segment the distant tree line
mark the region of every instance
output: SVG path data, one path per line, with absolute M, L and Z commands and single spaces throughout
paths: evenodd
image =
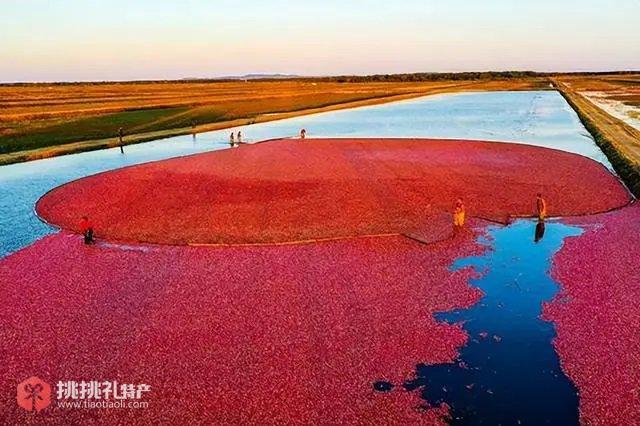
M 568 75 L 585 76 L 608 75 L 621 75 L 638 74 L 638 71 L 593 72 L 572 72 L 562 73 L 552 72 L 516 71 L 487 71 L 485 72 L 467 72 L 423 73 L 389 74 L 381 74 L 357 76 L 351 76 L 347 75 L 316 78 L 315 80 L 334 82 L 406 82 L 433 81 L 450 81 L 498 80 L 521 79 Z
M 172 80 L 150 80 L 116 81 L 74 82 L 11 83 L 0 83 L 0 86 L 25 86 L 40 85 L 51 86 L 80 85 L 131 84 L 158 84 L 228 82 L 257 82 L 292 81 L 351 83 L 368 82 L 410 82 L 433 81 L 490 80 L 501 80 L 559 76 L 587 76 L 610 75 L 627 75 L 640 74 L 640 70 L 634 71 L 571 72 L 545 72 L 523 71 L 495 71 L 473 72 L 427 72 L 392 74 L 357 75 L 325 76 L 306 77 L 302 76 L 279 76 L 275 78 L 271 76 L 266 76 L 262 78 L 258 75 L 253 75 L 248 80 L 241 77 L 235 78 L 195 78 Z
M 439 73 L 417 73 L 395 74 L 379 74 L 359 76 L 338 76 L 319 78 L 320 81 L 341 82 L 408 82 L 431 81 L 448 81 L 473 80 L 519 79 L 537 77 L 541 75 L 532 71 L 502 71 L 496 72 L 492 71 L 490 72 L 459 72 L 455 73 L 451 72 Z

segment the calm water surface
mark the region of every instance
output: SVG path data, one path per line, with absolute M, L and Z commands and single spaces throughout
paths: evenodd
M 425 407 L 447 403 L 451 408 L 451 423 L 465 425 L 578 425 L 578 390 L 562 371 L 552 341 L 556 334 L 553 324 L 542 320 L 540 316 L 543 302 L 550 301 L 560 288 L 549 274 L 552 257 L 561 247 L 565 238 L 580 235 L 583 230 L 556 222 L 539 223 L 527 220 L 519 220 L 508 226 L 492 226 L 488 228 L 489 239 L 482 237 L 480 242 L 489 248 L 483 255 L 460 259 L 453 265 L 453 269 L 472 267 L 484 274 L 481 278 L 471 280 L 470 284 L 480 288 L 484 294 L 481 300 L 470 308 L 437 314 L 436 319 L 450 323 L 460 323 L 469 335 L 469 341 L 460 351 L 459 357 L 454 363 L 431 365 L 417 364 L 415 378 L 401 384 L 378 381 L 372 385 L 379 392 L 399 391 L 406 390 L 418 393 L 427 403 Z

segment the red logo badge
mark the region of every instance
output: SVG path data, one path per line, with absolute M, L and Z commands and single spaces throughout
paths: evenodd
M 17 385 L 17 401 L 18 405 L 28 411 L 39 411 L 47 407 L 51 401 L 51 386 L 37 377 L 33 376 Z

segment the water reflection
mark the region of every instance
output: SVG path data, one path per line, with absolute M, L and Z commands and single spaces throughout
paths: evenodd
M 471 308 L 437 314 L 436 319 L 450 323 L 460 323 L 469 335 L 469 341 L 460 351 L 459 358 L 453 363 L 432 365 L 418 364 L 414 378 L 402 384 L 406 390 L 419 392 L 427 407 L 447 403 L 451 408 L 451 424 L 534 424 L 572 425 L 578 423 L 578 402 L 577 389 L 561 370 L 558 357 L 552 345 L 555 332 L 553 324 L 540 319 L 542 303 L 553 298 L 559 287 L 548 274 L 553 256 L 560 248 L 566 237 L 580 235 L 581 229 L 556 222 L 548 223 L 547 237 L 533 244 L 530 234 L 542 224 L 527 220 L 519 220 L 506 227 L 490 227 L 490 238 L 480 240 L 491 248 L 483 255 L 457 260 L 454 269 L 472 266 L 477 270 L 487 272 L 481 278 L 472 280 L 472 284 L 483 291 L 484 297 Z M 376 391 L 395 392 L 393 384 L 387 385 L 383 390 L 377 381 Z
M 545 231 L 545 224 L 544 220 L 538 220 L 538 221 L 535 228 L 534 238 L 534 242 L 537 243 L 543 239 Z

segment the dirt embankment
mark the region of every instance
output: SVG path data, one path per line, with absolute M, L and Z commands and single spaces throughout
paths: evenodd
M 555 85 L 559 91 L 576 112 L 585 127 L 592 135 L 595 141 L 606 155 L 618 173 L 636 197 L 640 197 L 640 131 L 607 113 L 580 94 L 573 90 L 565 83 L 556 79 L 552 79 Z

